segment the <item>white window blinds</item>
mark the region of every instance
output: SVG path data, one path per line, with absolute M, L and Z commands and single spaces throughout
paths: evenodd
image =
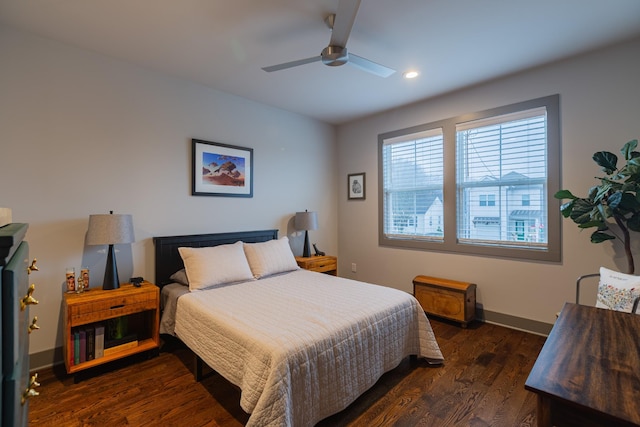
M 442 240 L 444 227 L 443 208 L 443 133 L 441 128 L 384 139 L 382 146 L 384 233 L 387 238 L 396 237 L 418 239 Z
M 542 107 L 456 125 L 457 229 L 458 243 L 482 245 L 495 245 L 533 249 L 546 249 L 547 240 L 547 131 L 546 109 Z

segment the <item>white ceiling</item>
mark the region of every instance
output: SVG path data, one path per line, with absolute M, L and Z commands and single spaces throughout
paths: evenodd
M 352 52 L 397 70 L 395 74 L 387 78 L 378 77 L 351 66 L 329 67 L 318 62 L 272 73 L 263 72 L 262 67 L 318 55 L 329 42 L 330 31 L 323 22 L 324 16 L 337 10 L 339 0 L 108 0 L 0 0 L 0 22 L 21 29 L 209 86 L 213 88 L 335 124 L 342 123 L 377 112 L 431 97 L 608 45 L 640 35 L 640 0 L 362 0 L 347 47 Z M 410 81 L 402 79 L 402 72 L 412 68 L 420 70 L 422 76 Z

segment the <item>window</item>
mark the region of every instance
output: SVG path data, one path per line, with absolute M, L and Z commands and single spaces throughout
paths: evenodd
M 523 247 L 522 242 L 547 243 L 547 238 L 544 226 L 546 222 L 546 209 L 541 211 L 541 206 L 545 204 L 545 190 L 547 176 L 546 157 L 546 108 L 539 107 L 504 115 L 485 118 L 456 125 L 457 209 L 458 213 L 457 234 L 458 241 L 468 244 L 496 244 Z M 486 210 L 474 209 L 476 197 L 479 192 L 480 206 L 496 207 L 490 211 L 493 216 L 500 218 L 500 226 L 492 228 L 490 233 L 472 220 L 478 215 L 487 216 Z M 525 210 L 521 209 L 524 195 L 534 200 L 534 205 Z M 527 233 L 524 223 L 533 225 L 535 233 Z M 485 194 L 490 189 L 494 194 Z M 496 193 L 499 197 L 496 205 Z M 514 210 L 514 205 L 520 209 Z
M 551 196 L 559 187 L 559 95 L 534 100 L 379 135 L 379 165 L 382 185 L 379 189 L 379 211 L 380 219 L 379 240 L 381 245 L 552 261 L 560 261 L 560 221 L 559 202 Z
M 480 196 L 480 200 L 479 205 L 482 206 L 495 206 L 495 195 L 493 194 L 488 194 L 490 195 L 485 194 L 481 194 Z
M 388 138 L 383 145 L 382 154 L 384 167 L 387 172 L 384 176 L 385 200 L 384 208 L 385 228 L 387 234 L 391 236 L 415 236 L 425 239 L 442 240 L 443 232 L 441 225 L 443 189 L 443 138 L 441 128 L 413 132 L 396 138 Z

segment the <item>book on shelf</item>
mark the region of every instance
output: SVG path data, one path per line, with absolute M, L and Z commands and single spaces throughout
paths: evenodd
M 74 328 L 71 335 L 72 343 L 69 357 L 70 361 L 70 365 L 75 365 L 89 361 L 101 356 L 96 356 L 96 329 L 101 327 L 102 335 L 101 343 L 104 344 L 104 327 L 99 324 L 95 326 L 94 325 L 82 326 Z
M 84 329 L 80 329 L 79 332 L 79 342 L 80 340 L 79 347 L 80 353 L 79 358 L 79 362 L 83 364 L 86 360 L 86 330 Z
M 75 364 L 74 354 L 75 344 L 75 335 L 72 331 L 70 338 L 69 352 L 68 356 L 69 360 L 69 365 L 72 366 Z
M 103 324 L 99 324 L 95 326 L 95 331 L 94 346 L 95 344 L 94 356 L 96 359 L 100 358 L 104 356 L 104 342 L 105 328 Z
M 73 334 L 74 338 L 74 353 L 73 351 L 74 357 L 74 364 L 76 365 L 80 363 L 80 339 L 79 330 L 75 330 Z
M 85 329 L 86 337 L 86 360 L 89 361 L 95 359 L 95 329 L 93 326 L 89 326 Z

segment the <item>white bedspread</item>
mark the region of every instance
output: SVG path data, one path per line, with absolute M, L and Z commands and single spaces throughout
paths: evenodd
M 442 362 L 443 358 L 428 321 L 417 300 L 407 292 L 302 270 L 281 275 L 183 295 L 178 299 L 175 334 L 212 368 L 241 389 L 241 408 L 251 415 L 247 426 L 312 426 L 321 420 L 344 409 L 377 381 L 382 374 L 398 366 L 404 357 L 414 354 L 436 363 Z

